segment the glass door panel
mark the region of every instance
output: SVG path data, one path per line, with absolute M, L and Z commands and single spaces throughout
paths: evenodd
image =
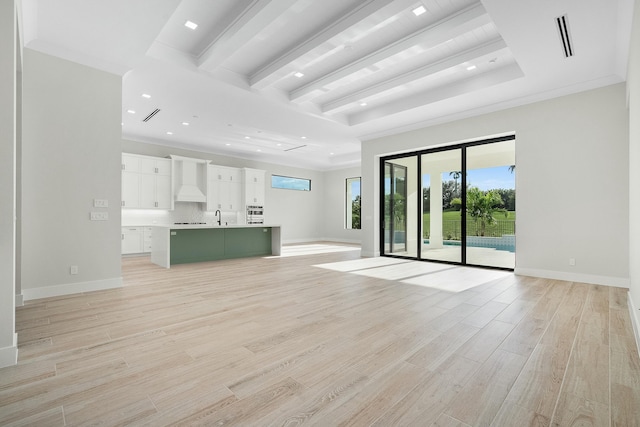
M 420 155 L 421 167 L 422 240 L 421 259 L 454 262 L 458 263 L 462 262 L 460 196 L 462 185 L 462 149 L 449 150 Z
M 467 147 L 467 157 L 466 220 L 467 225 L 466 242 L 466 264 L 510 268 L 515 267 L 515 161 L 515 140 Z
M 383 224 L 384 244 L 384 254 L 417 257 L 417 183 L 417 161 L 415 156 L 385 162 L 384 171 L 385 186 L 384 191 L 384 220 Z

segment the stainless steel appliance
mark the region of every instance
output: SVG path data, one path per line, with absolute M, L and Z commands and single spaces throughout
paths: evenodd
M 264 207 L 257 205 L 247 205 L 246 222 L 248 224 L 264 224 Z

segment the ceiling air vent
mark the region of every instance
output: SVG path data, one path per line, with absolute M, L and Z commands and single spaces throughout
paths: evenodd
M 573 48 L 569 30 L 567 14 L 564 15 L 556 18 L 557 26 L 563 47 L 564 56 L 568 58 L 573 56 Z
M 157 113 L 161 111 L 160 109 L 156 109 L 153 111 L 143 119 L 143 122 L 147 122 L 153 118 Z

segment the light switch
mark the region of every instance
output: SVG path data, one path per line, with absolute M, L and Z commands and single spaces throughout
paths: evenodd
M 104 221 L 108 220 L 108 212 L 91 212 L 90 215 L 90 219 L 93 221 Z
M 104 207 L 104 208 L 108 207 L 108 200 L 106 199 L 94 199 L 93 204 L 94 207 Z

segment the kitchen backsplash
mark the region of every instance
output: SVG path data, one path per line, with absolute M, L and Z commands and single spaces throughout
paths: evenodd
M 148 209 L 122 209 L 122 226 L 152 225 L 156 224 L 163 225 L 178 223 L 201 223 L 214 224 L 217 220 L 215 213 L 203 210 L 203 204 L 197 203 L 186 203 L 176 202 L 173 211 Z M 238 214 L 235 212 L 222 212 L 222 223 L 235 224 L 239 222 Z

